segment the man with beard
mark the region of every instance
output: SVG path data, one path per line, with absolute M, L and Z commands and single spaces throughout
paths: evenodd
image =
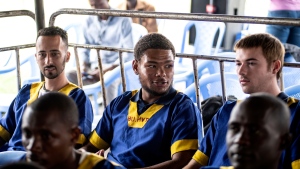
M 7 113 L 0 120 L 0 146 L 2 151 L 11 150 L 25 150 L 21 141 L 21 118 L 26 107 L 39 97 L 50 92 L 59 92 L 69 96 L 76 102 L 79 111 L 80 125 L 82 132 L 77 142 L 78 146 L 81 146 L 85 142 L 88 135 L 90 133 L 93 119 L 93 113 L 91 104 L 89 99 L 79 87 L 69 82 L 65 74 L 65 63 L 69 61 L 70 57 L 70 53 L 68 51 L 68 39 L 66 31 L 63 30 L 57 27 L 49 27 L 40 30 L 37 36 L 35 57 L 40 70 L 44 76 L 45 81 L 41 82 L 24 85 L 16 97 L 11 104 Z
M 184 94 L 175 90 L 172 86 L 174 71 L 175 50 L 173 44 L 163 35 L 156 33 L 146 35 L 139 40 L 134 49 L 134 58 L 132 65 L 135 74 L 138 75 L 142 87 L 140 90 L 128 91 L 113 100 L 105 110 L 102 118 L 95 129 L 90 136 L 89 143 L 84 147 L 87 151 L 96 152 L 101 149 L 105 150 L 109 148 L 108 159 L 122 165 L 127 168 L 140 168 L 144 167 L 157 168 L 181 168 L 188 163 L 198 146 L 197 138 L 197 120 L 201 114 L 192 101 Z
M 299 149 L 300 143 L 299 133 L 300 121 L 300 103 L 297 99 L 290 97 L 280 90 L 278 83 L 282 69 L 285 50 L 282 44 L 278 39 L 271 35 L 266 33 L 259 33 L 246 36 L 237 42 L 234 48 L 236 52 L 236 70 L 243 92 L 249 95 L 260 92 L 265 92 L 279 98 L 289 106 L 291 114 L 290 125 L 290 133 L 293 135 L 292 142 L 283 152 L 279 163 L 278 168 L 283 169 L 298 169 L 300 165 L 300 153 Z M 231 164 L 227 154 L 226 141 L 226 136 L 227 126 L 231 112 L 237 101 L 227 101 L 219 110 L 213 118 L 210 126 L 207 132 L 201 142 L 199 148 L 185 169 L 198 169 L 203 166 L 230 166 Z

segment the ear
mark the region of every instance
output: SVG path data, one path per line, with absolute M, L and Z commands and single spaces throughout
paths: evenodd
M 285 149 L 289 146 L 292 141 L 292 135 L 289 133 L 285 133 L 287 134 L 282 135 L 280 141 L 281 139 L 280 144 L 280 150 L 284 150 Z
M 71 52 L 67 51 L 65 60 L 67 63 L 70 59 L 71 54 L 69 53 Z
M 138 75 L 139 74 L 138 69 L 138 61 L 134 59 L 132 63 L 132 67 L 135 74 Z
M 282 64 L 280 60 L 277 60 L 273 62 L 272 72 L 275 74 L 277 74 L 277 73 L 280 69 L 282 66 Z
M 71 135 L 72 139 L 71 137 L 71 142 L 75 145 L 77 142 L 79 138 L 81 133 L 81 129 L 77 126 L 71 129 Z

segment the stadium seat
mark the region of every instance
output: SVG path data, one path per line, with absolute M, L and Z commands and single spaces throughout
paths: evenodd
M 284 91 L 287 95 L 298 99 L 300 100 L 300 84 L 296 84 L 298 85 L 295 85 L 285 88 Z

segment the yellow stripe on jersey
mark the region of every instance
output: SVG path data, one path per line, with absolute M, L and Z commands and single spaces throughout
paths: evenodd
M 77 86 L 76 85 L 72 83 L 67 83 L 69 84 L 63 87 L 63 88 L 58 91 L 59 92 L 64 94 L 68 96 L 71 91 L 79 87 Z
M 196 139 L 185 139 L 183 140 L 178 140 L 171 145 L 171 156 L 176 153 L 181 151 L 190 150 L 197 150 L 198 148 L 198 140 Z
M 299 102 L 300 101 L 292 97 L 288 97 L 288 99 L 287 103 L 289 107 L 291 104 Z
M 135 102 L 130 101 L 128 113 L 127 119 L 128 123 L 128 126 L 134 128 L 143 128 L 144 126 L 151 117 L 161 109 L 164 105 L 160 105 L 156 104 L 151 105 L 147 110 L 140 115 L 138 114 L 137 107 L 137 103 Z
M 88 154 L 85 158 L 80 164 L 78 167 L 78 169 L 90 169 L 94 168 L 95 165 L 101 161 L 106 160 L 103 157 L 95 154 L 88 153 Z
M 0 125 L 0 136 L 4 141 L 8 142 L 10 140 L 11 136 L 11 135 L 4 127 Z
M 299 169 L 300 167 L 300 159 L 293 161 L 291 165 L 292 165 L 292 169 Z
M 203 153 L 200 151 L 198 149 L 192 158 L 197 162 L 203 166 L 206 166 L 208 163 L 208 158 L 209 160 L 208 156 L 207 156 Z
M 100 150 L 101 149 L 105 149 L 105 150 L 111 146 L 103 140 L 96 132 L 95 130 L 94 130 L 91 135 L 90 139 L 89 140 L 91 144 Z
M 37 83 L 33 83 L 31 84 L 30 93 L 30 97 L 27 103 L 27 105 L 29 105 L 38 98 L 39 92 L 45 82 L 39 82 Z
M 77 144 L 82 144 L 83 146 L 84 142 L 85 144 L 86 138 L 84 134 L 80 134 L 80 135 L 77 141 Z

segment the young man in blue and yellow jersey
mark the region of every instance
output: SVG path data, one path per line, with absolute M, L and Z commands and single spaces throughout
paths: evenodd
M 209 166 L 200 168 L 207 169 L 277 169 L 281 155 L 284 149 L 287 148 L 291 140 L 291 136 L 289 133 L 290 111 L 286 103 L 282 102 L 280 98 L 274 96 L 266 93 L 256 93 L 251 95 L 243 101 L 237 104 L 232 111 L 228 124 L 226 139 L 227 149 L 229 158 L 232 165 L 231 167 L 217 167 Z
M 172 86 L 174 71 L 175 50 L 173 45 L 167 38 L 160 34 L 156 33 L 152 33 L 144 36 L 139 40 L 134 49 L 134 58 L 132 65 L 135 74 L 138 75 L 142 88 L 138 90 L 126 92 L 112 101 L 105 110 L 102 118 L 95 129 L 92 133 L 88 144 L 83 148 L 88 151 L 95 152 L 101 149 L 111 148 L 108 154 L 108 159 L 122 165 L 127 168 L 141 168 L 145 167 L 156 168 L 181 168 L 188 163 L 197 149 L 198 145 L 197 138 L 197 118 L 199 118 L 200 113 L 192 101 L 184 94 L 175 90 Z
M 286 169 L 294 168 L 293 169 L 299 168 L 300 164 L 300 140 L 299 136 L 300 114 L 299 101 L 286 95 L 282 90 L 281 92 L 277 82 L 280 76 L 283 64 L 283 60 L 285 51 L 283 46 L 279 40 L 270 34 L 259 33 L 261 34 L 252 34 L 242 39 L 235 45 L 236 57 L 236 69 L 243 92 L 247 94 L 251 94 L 259 92 L 265 92 L 278 97 L 288 105 L 291 111 L 290 132 L 293 136 L 292 144 L 286 148 L 281 157 L 279 168 Z M 227 153 L 226 145 L 225 141 L 227 126 L 231 112 L 237 101 L 227 101 L 219 110 L 213 118 L 209 129 L 201 142 L 199 149 L 195 154 L 189 164 L 184 168 L 199 168 L 202 166 L 231 166 Z
M 2 151 L 9 150 L 24 150 L 21 141 L 21 118 L 26 107 L 39 97 L 50 92 L 59 92 L 69 96 L 76 102 L 79 111 L 80 125 L 82 132 L 78 141 L 78 145 L 82 145 L 86 140 L 91 129 L 93 118 L 93 113 L 91 104 L 89 98 L 85 95 L 84 91 L 77 86 L 69 82 L 65 74 L 65 64 L 70 60 L 70 54 L 68 51 L 68 39 L 66 31 L 63 30 L 57 27 L 49 27 L 40 30 L 37 35 L 36 48 L 36 55 L 35 55 L 37 63 L 41 72 L 45 76 L 45 81 L 26 85 L 23 86 L 16 97 L 11 104 L 7 113 L 0 120 L 0 146 Z

